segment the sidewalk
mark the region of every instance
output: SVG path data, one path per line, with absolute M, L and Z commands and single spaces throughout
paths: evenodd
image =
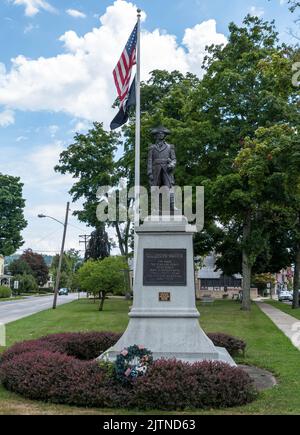
M 260 302 L 256 302 L 259 307 L 272 321 L 291 341 L 294 346 L 300 351 L 300 320 L 295 318 L 292 316 L 270 305 Z

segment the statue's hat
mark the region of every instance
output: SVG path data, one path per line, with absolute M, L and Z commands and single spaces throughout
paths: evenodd
M 169 130 L 166 128 L 162 126 L 158 126 L 160 127 L 156 127 L 151 130 L 151 133 L 154 135 L 161 133 L 165 133 L 163 134 L 167 135 L 171 134 L 170 130 Z

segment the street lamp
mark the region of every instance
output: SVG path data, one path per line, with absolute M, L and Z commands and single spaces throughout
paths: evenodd
M 53 309 L 56 309 L 57 303 L 57 299 L 59 286 L 61 274 L 61 270 L 64 251 L 65 241 L 68 222 L 68 217 L 70 209 L 69 207 L 70 203 L 68 201 L 67 204 L 65 217 L 65 221 L 64 223 L 58 220 L 57 219 L 47 215 L 41 214 L 38 215 L 39 218 L 49 218 L 63 225 L 64 227 L 62 242 L 60 254 L 58 267 L 55 286 L 54 292 Z
M 49 218 L 56 221 L 57 222 L 63 225 L 64 225 L 64 223 L 57 219 L 51 216 L 46 215 L 42 214 L 38 214 L 38 218 Z

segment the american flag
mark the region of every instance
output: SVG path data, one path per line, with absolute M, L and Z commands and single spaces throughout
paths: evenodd
M 136 24 L 128 40 L 126 45 L 116 66 L 113 72 L 113 75 L 117 91 L 120 101 L 120 106 L 123 106 L 126 101 L 129 91 L 130 83 L 132 68 L 136 63 L 136 53 L 137 37 L 138 25 Z

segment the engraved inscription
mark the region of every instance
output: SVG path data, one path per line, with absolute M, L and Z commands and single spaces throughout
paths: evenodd
M 159 285 L 164 286 L 185 286 L 187 281 L 186 276 L 186 249 L 144 249 L 144 256 L 143 285 L 146 286 Z

